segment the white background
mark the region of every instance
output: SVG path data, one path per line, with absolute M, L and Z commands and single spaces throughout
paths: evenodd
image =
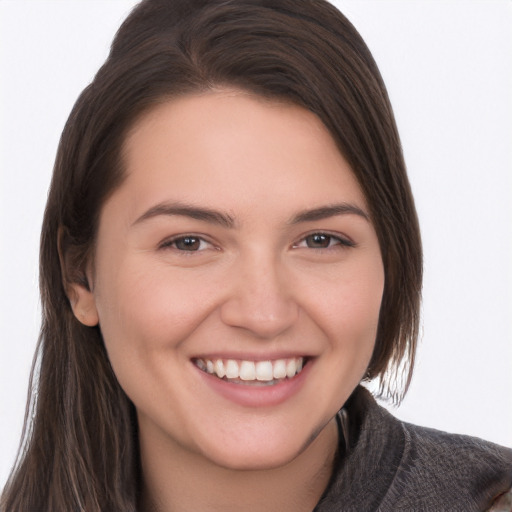
M 369 45 L 381 69 L 393 103 L 423 231 L 425 258 L 425 277 L 422 337 L 414 380 L 405 402 L 394 414 L 409 421 L 449 431 L 472 434 L 512 446 L 512 58 L 512 2 L 508 0 L 338 0 L 337 4 L 355 25 Z M 16 452 L 23 419 L 29 371 L 39 327 L 39 310 L 37 286 L 37 260 L 39 230 L 58 139 L 74 101 L 105 58 L 114 32 L 136 1 L 130 0 L 0 0 L 0 488 L 4 483 Z

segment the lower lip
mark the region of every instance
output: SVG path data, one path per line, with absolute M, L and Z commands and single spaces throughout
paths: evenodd
M 310 371 L 313 362 L 309 360 L 300 373 L 290 379 L 286 379 L 277 384 L 271 385 L 261 385 L 239 384 L 226 381 L 205 372 L 194 366 L 206 384 L 214 391 L 232 402 L 245 407 L 267 407 L 279 405 L 292 397 L 299 392 Z

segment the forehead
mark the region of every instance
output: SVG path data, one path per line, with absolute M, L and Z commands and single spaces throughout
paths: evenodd
M 298 106 L 264 99 L 244 92 L 228 90 L 187 96 L 170 100 L 155 107 L 137 121 L 125 140 L 123 155 L 127 178 L 122 187 L 135 193 L 140 203 L 170 200 L 209 203 L 216 207 L 221 203 L 234 209 L 238 207 L 258 211 L 270 203 L 299 208 L 309 208 L 318 203 L 336 203 L 344 199 L 364 206 L 365 200 L 350 167 L 343 157 L 328 130 L 314 114 Z

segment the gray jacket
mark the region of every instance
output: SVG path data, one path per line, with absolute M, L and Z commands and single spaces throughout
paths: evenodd
M 487 510 L 498 496 L 510 490 L 512 483 L 512 450 L 472 437 L 450 434 L 401 422 L 377 404 L 369 392 L 359 386 L 345 405 L 346 412 L 338 415 L 340 431 L 340 445 L 334 472 L 329 485 L 314 512 L 362 512 L 439 511 L 481 512 Z M 343 438 L 344 429 L 348 438 L 346 443 Z

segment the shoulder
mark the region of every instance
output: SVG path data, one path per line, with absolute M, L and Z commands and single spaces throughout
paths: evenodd
M 400 421 L 376 403 L 375 399 L 365 390 L 359 390 L 349 405 L 348 413 L 360 418 L 355 426 L 358 434 L 345 462 L 354 469 L 354 454 L 364 465 L 364 469 L 357 473 L 367 475 L 369 484 L 360 486 L 362 492 L 372 492 L 379 496 L 372 503 L 378 511 L 445 510 L 467 512 L 481 512 L 488 509 L 497 498 L 512 488 L 512 450 L 475 437 L 449 433 Z
M 474 437 L 447 433 L 402 422 L 378 405 L 369 392 L 360 386 L 345 405 L 345 414 L 339 415 L 340 435 L 339 453 L 330 484 L 314 512 L 367 511 L 392 512 L 428 511 L 473 512 L 512 512 L 511 507 L 505 508 L 512 496 L 506 493 L 512 488 L 512 450 Z
M 512 469 L 512 449 L 505 447 L 471 436 L 448 433 L 431 428 L 418 426 L 403 422 L 400 422 L 403 428 L 407 447 L 410 452 L 406 455 L 411 461 L 419 456 L 425 465 L 440 465 L 448 470 L 458 468 L 458 473 L 462 478 L 467 471 L 479 469 L 487 473 L 492 473 L 499 468 L 504 466 Z
M 387 498 L 395 502 L 394 509 L 401 510 L 400 503 L 405 503 L 403 496 L 414 496 L 423 503 L 442 504 L 448 510 L 485 510 L 500 495 L 509 490 L 512 485 L 512 450 L 478 438 L 463 435 L 451 434 L 433 429 L 400 422 L 404 433 L 404 447 L 400 464 Z M 389 421 L 399 421 L 393 418 Z

